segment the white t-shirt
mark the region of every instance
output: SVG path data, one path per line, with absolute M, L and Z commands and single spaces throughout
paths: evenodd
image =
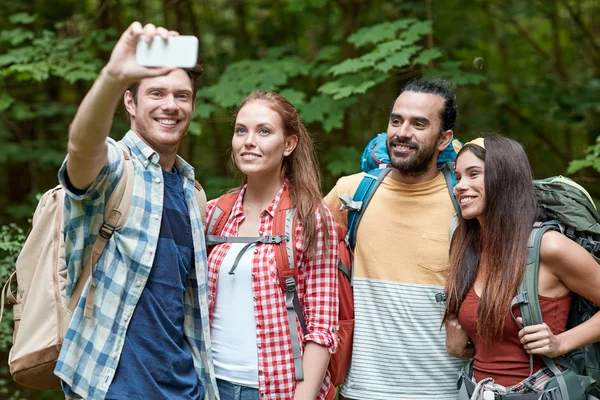
M 254 245 L 250 246 L 242 256 L 232 276 L 229 273 L 237 256 L 246 244 L 233 243 L 225 256 L 219 270 L 216 295 L 211 326 L 212 349 L 215 374 L 217 378 L 231 382 L 235 384 L 254 388 L 258 388 L 258 370 L 257 337 L 251 275 Z

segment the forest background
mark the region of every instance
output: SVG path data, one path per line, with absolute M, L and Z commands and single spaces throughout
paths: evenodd
M 496 132 L 519 140 L 526 147 L 536 178 L 565 173 L 586 187 L 595 199 L 600 199 L 600 3 L 596 0 L 270 0 L 11 0 L 3 2 L 0 14 L 0 281 L 3 285 L 12 270 L 39 195 L 57 184 L 56 174 L 66 152 L 68 126 L 79 104 L 105 62 L 120 33 L 134 20 L 161 25 L 200 38 L 200 55 L 206 71 L 200 83 L 192 125 L 180 148 L 180 154 L 195 166 L 197 177 L 211 199 L 235 184 L 228 163 L 233 114 L 240 101 L 254 89 L 278 91 L 292 101 L 317 143 L 323 176 L 323 190 L 326 194 L 340 176 L 360 171 L 361 150 L 371 137 L 386 130 L 390 107 L 406 81 L 421 75 L 453 79 L 460 109 L 455 135 L 464 142 L 487 132 Z M 25 399 L 63 399 L 59 393 L 30 391 L 12 383 L 6 362 L 12 336 L 11 312 L 7 309 L 0 327 L 0 398 Z M 128 130 L 122 107 L 115 119 L 111 135 L 118 139 Z

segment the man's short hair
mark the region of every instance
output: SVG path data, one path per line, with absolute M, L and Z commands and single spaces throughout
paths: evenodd
M 195 100 L 197 88 L 197 81 L 204 73 L 203 66 L 199 63 L 194 66 L 190 68 L 182 68 L 187 74 L 191 82 L 192 86 L 192 92 L 193 90 L 192 99 Z M 126 88 L 131 94 L 135 104 L 137 102 L 137 96 L 141 80 L 132 83 Z
M 433 94 L 442 97 L 443 101 L 443 106 L 439 113 L 440 121 L 441 119 L 440 133 L 454 128 L 456 122 L 457 114 L 456 97 L 455 93 L 450 90 L 452 83 L 450 80 L 438 79 L 424 79 L 422 78 L 409 81 L 404 87 L 402 92 L 409 91 L 419 93 Z

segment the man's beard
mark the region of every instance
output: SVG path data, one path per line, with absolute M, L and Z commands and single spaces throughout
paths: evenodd
M 421 148 L 418 144 L 407 139 L 401 139 L 396 136 L 389 140 L 386 144 L 392 167 L 398 170 L 402 173 L 413 176 L 418 176 L 422 175 L 428 171 L 431 161 L 435 155 L 437 146 L 437 140 L 432 143 Z M 409 158 L 395 159 L 392 150 L 392 146 L 395 144 L 404 144 L 409 146 L 415 150 L 415 154 Z

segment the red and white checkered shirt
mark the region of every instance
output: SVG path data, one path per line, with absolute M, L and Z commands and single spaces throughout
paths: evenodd
M 274 246 L 270 244 L 257 244 L 254 251 L 252 270 L 254 307 L 257 330 L 259 395 L 261 399 L 282 400 L 293 399 L 296 384 L 294 364 L 284 292 L 280 285 L 276 267 Z M 298 335 L 303 348 L 307 341 L 311 341 L 327 348 L 331 353 L 335 352 L 338 342 L 337 334 L 338 322 L 337 245 L 338 241 L 333 218 L 329 210 L 325 206 L 327 223 L 329 228 L 328 248 L 325 252 L 323 219 L 320 212 L 316 211 L 316 247 L 315 256 L 309 259 L 304 255 L 303 246 L 302 225 L 298 220 L 295 233 L 296 261 L 299 272 L 297 291 L 305 316 L 307 335 L 304 335 L 298 322 Z M 214 246 L 208 258 L 209 312 L 211 319 L 217 294 L 216 289 L 220 266 L 231 245 L 226 243 Z M 240 224 L 244 218 L 242 202 L 246 187 L 244 186 L 240 192 L 221 234 L 223 236 L 236 236 Z M 260 214 L 259 235 L 272 235 L 274 214 L 282 195 L 288 187 L 287 181 L 268 207 Z M 329 390 L 334 390 L 328 372 L 320 389 L 318 400 L 324 399 Z M 211 200 L 207 206 L 207 215 L 211 215 L 217 200 Z

